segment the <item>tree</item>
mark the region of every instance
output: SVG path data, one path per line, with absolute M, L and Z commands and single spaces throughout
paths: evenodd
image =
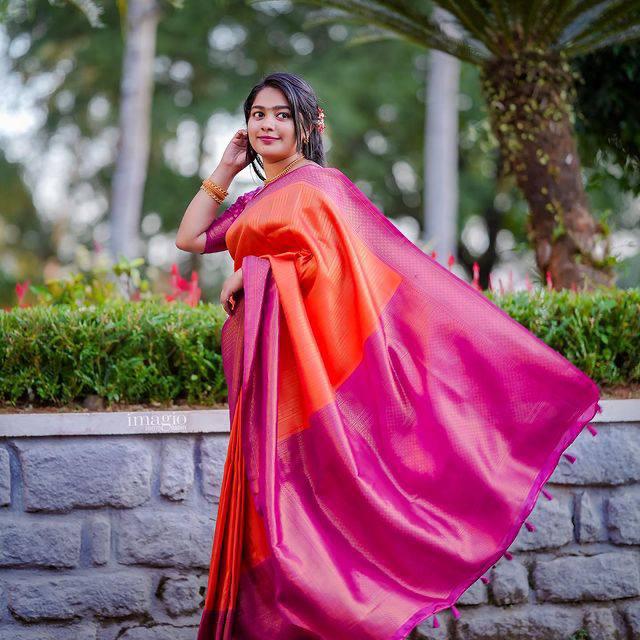
M 302 7 L 280 5 L 259 10 L 237 1 L 232 12 L 221 11 L 217 0 L 188 0 L 180 10 L 166 10 L 158 24 L 151 124 L 151 143 L 139 236 L 148 243 L 143 254 L 154 267 L 169 267 L 173 250 L 160 255 L 157 246 L 172 242 L 179 219 L 200 182 L 214 167 L 209 163 L 228 141 L 221 134 L 244 121 L 239 110 L 251 86 L 268 72 L 284 69 L 303 75 L 316 90 L 327 115 L 326 147 L 329 163 L 346 171 L 391 218 L 419 217 L 423 144 L 419 131 L 423 129 L 425 72 L 428 55 L 423 49 L 390 39 L 354 50 L 346 66 L 340 44 L 344 29 L 339 25 L 302 36 L 302 24 L 307 14 Z M 9 21 L 1 27 L 10 42 L 30 42 L 19 57 L 6 57 L 13 76 L 21 78 L 20 86 L 36 85 L 46 75 L 64 69 L 64 77 L 34 104 L 43 116 L 41 124 L 20 138 L 20 153 L 12 156 L 15 169 L 0 161 L 0 183 L 17 179 L 29 201 L 28 214 L 15 212 L 20 235 L 0 238 L 0 251 L 15 257 L 17 279 L 42 278 L 42 262 L 70 266 L 77 251 L 85 247 L 92 251 L 94 239 L 106 247 L 110 215 L 110 196 L 115 168 L 115 144 L 119 123 L 120 86 L 125 46 L 118 7 L 106 3 L 102 17 L 104 28 L 92 28 L 83 15 L 72 8 L 52 7 L 44 0 L 35 5 L 33 14 Z M 186 268 L 203 269 L 206 295 L 215 300 L 228 262 L 181 252 L 174 257 Z M 58 197 L 48 212 L 40 207 L 41 177 L 55 174 Z M 247 171 L 233 186 L 232 197 L 258 184 L 257 178 Z M 491 200 L 487 185 L 477 182 L 465 190 L 466 212 L 476 190 Z M 53 166 L 55 148 L 63 148 L 70 168 Z M 80 212 L 85 206 L 95 214 L 90 220 Z M 398 79 L 397 68 L 415 70 Z M 375 67 L 370 63 L 372 55 L 386 63 Z M 264 37 L 264 33 L 277 34 L 277 43 Z M 482 108 L 474 87 L 473 105 Z M 0 152 L 10 142 L 0 138 Z M 13 283 L 5 283 L 13 300 Z M 468 111 L 462 114 L 461 123 L 466 124 Z M 166 269 L 154 270 L 160 279 Z M 73 137 L 63 136 L 71 128 Z
M 458 211 L 458 104 L 460 73 L 460 61 L 456 58 L 435 49 L 430 54 L 425 121 L 424 180 L 425 187 L 424 208 L 424 240 L 431 236 L 434 241 L 433 248 L 445 261 L 450 254 L 456 256 Z M 444 22 L 447 18 L 447 13 L 437 10 L 433 19 Z
M 535 0 L 524 2 L 473 0 L 434 0 L 433 4 L 450 13 L 456 35 L 436 23 L 426 8 L 408 0 L 296 0 L 324 6 L 324 20 L 341 20 L 364 24 L 363 33 L 387 34 L 451 54 L 480 68 L 494 135 L 498 139 L 504 171 L 513 175 L 529 206 L 528 237 L 535 247 L 536 263 L 542 275 L 549 271 L 556 289 L 575 285 L 586 288 L 613 284 L 615 278 L 609 253 L 608 228 L 591 216 L 583 183 L 575 138 L 573 105 L 576 77 L 570 65 L 571 58 L 640 36 L 640 2 L 636 0 Z
M 156 0 L 130 0 L 124 10 L 126 25 L 126 37 L 121 82 L 119 138 L 111 196 L 111 253 L 115 261 L 122 255 L 129 259 L 138 256 L 139 231 L 150 146 L 151 126 L 150 115 L 154 81 L 154 62 L 157 25 L 160 18 L 160 6 Z

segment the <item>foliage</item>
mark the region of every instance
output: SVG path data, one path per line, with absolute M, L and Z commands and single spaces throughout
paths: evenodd
M 114 300 L 100 306 L 76 307 L 69 305 L 39 306 L 16 308 L 9 313 L 0 313 L 0 399 L 13 404 L 23 402 L 59 406 L 81 400 L 89 394 L 96 394 L 109 402 L 148 403 L 182 400 L 203 404 L 224 402 L 227 392 L 220 351 L 220 329 L 225 315 L 220 305 L 199 305 L 193 308 L 181 303 L 168 305 L 164 302 Z M 640 355 L 637 337 L 640 333 L 640 290 L 604 289 L 591 293 L 544 289 L 533 292 L 484 292 L 487 298 L 601 384 L 640 381 Z
M 114 300 L 127 301 L 160 301 L 164 298 L 161 294 L 151 292 L 149 281 L 144 278 L 140 269 L 145 262 L 143 258 L 129 260 L 123 257 L 116 264 L 98 263 L 85 272 L 71 273 L 67 277 L 46 280 L 43 285 L 33 285 L 28 281 L 16 284 L 16 293 L 19 307 L 64 305 L 75 308 L 102 305 Z M 180 276 L 176 263 L 172 264 L 171 281 L 172 292 L 164 295 L 165 302 L 181 300 L 192 306 L 197 306 L 200 300 L 201 291 L 198 285 L 198 274 L 193 270 L 190 282 Z M 33 303 L 29 303 L 25 299 L 27 292 L 32 292 Z
M 568 59 L 640 37 L 640 0 L 611 0 L 595 3 L 588 0 L 540 0 L 530 3 L 517 3 L 435 0 L 432 5 L 440 11 L 430 12 L 428 7 L 418 8 L 408 0 L 298 0 L 302 3 L 320 5 L 324 8 L 312 14 L 313 23 L 340 21 L 364 24 L 365 36 L 360 41 L 368 41 L 367 30 L 375 29 L 378 40 L 385 35 L 441 51 L 481 67 L 493 132 L 499 142 L 504 172 L 514 176 L 530 207 L 529 238 L 535 245 L 537 266 L 542 272 L 551 267 L 560 286 L 568 286 L 572 282 L 614 283 L 615 258 L 600 253 L 608 253 L 607 227 L 590 215 L 575 150 L 572 106 L 574 79 Z
M 501 308 L 545 342 L 579 367 L 599 383 L 611 384 L 640 381 L 640 355 L 637 337 L 640 333 L 640 288 L 621 290 L 614 287 L 604 287 L 590 293 L 568 290 L 557 291 L 547 289 L 530 292 L 521 292 L 498 294 L 494 291 L 486 294 L 491 300 L 498 300 Z
M 576 130 L 580 137 L 582 156 L 590 166 L 597 167 L 600 163 L 602 180 L 607 178 L 607 165 L 614 164 L 619 168 L 613 176 L 622 189 L 640 194 L 640 114 L 637 108 L 637 97 L 640 93 L 640 44 L 624 44 L 576 58 L 573 63 L 581 78 L 577 85 L 577 109 Z M 598 163 L 600 156 L 605 162 Z
M 425 53 L 398 41 L 373 43 L 369 51 L 353 51 L 345 66 L 342 29 L 326 28 L 302 34 L 303 10 L 284 4 L 258 10 L 238 1 L 226 14 L 206 0 L 189 0 L 179 12 L 166 7 L 157 32 L 156 72 L 151 117 L 151 146 L 142 215 L 157 214 L 161 225 L 143 237 L 150 241 L 155 234 L 173 235 L 186 205 L 197 190 L 203 172 L 214 170 L 211 162 L 228 141 L 223 134 L 244 122 L 239 110 L 252 85 L 268 72 L 284 69 L 304 76 L 315 88 L 327 117 L 325 134 L 328 162 L 348 174 L 390 217 L 409 215 L 421 219 L 422 139 L 415 134 L 424 124 Z M 8 182 L 17 188 L 4 191 L 2 218 L 8 216 L 17 240 L 5 249 L 15 257 L 20 278 L 35 280 L 45 261 L 69 263 L 59 246 L 61 236 L 70 235 L 76 243 L 90 246 L 95 234 L 104 230 L 107 208 L 90 224 L 72 222 L 78 207 L 56 210 L 59 222 L 35 225 L 44 215 L 36 209 L 38 176 L 59 173 L 59 168 L 40 164 L 47 152 L 73 133 L 73 141 L 63 146 L 72 166 L 83 170 L 66 170 L 60 201 L 73 201 L 73 192 L 88 192 L 89 204 L 107 202 L 114 165 L 108 155 L 99 167 L 90 163 L 93 156 L 105 157 L 104 146 L 111 148 L 117 127 L 123 45 L 116 5 L 104 3 L 103 28 L 91 30 L 83 16 L 76 11 L 52 10 L 45 0 L 38 3 L 33 14 L 4 25 L 10 40 L 30 42 L 28 50 L 19 56 L 6 59 L 11 71 L 23 79 L 23 84 L 37 84 L 50 73 L 59 80 L 36 104 L 44 119 L 42 127 L 20 146 L 38 149 L 37 157 L 26 156 L 26 166 L 0 164 L 0 186 Z M 416 181 L 402 187 L 394 176 L 396 162 L 409 167 Z M 247 171 L 234 182 L 232 189 L 249 189 Z M 212 300 L 218 297 L 211 281 L 206 289 Z M 371 55 L 385 62 L 381 65 L 370 65 Z M 399 77 L 398 68 L 412 69 Z M 5 250 L 0 228 L 0 253 Z M 25 234 L 38 243 L 30 247 Z
M 109 402 L 157 402 L 166 403 L 182 397 L 190 403 L 215 403 L 224 401 L 226 389 L 220 354 L 220 327 L 224 313 L 219 305 L 203 305 L 193 308 L 181 302 L 169 305 L 164 302 L 148 301 L 133 303 L 121 300 L 112 300 L 100 306 L 76 307 L 66 304 L 17 308 L 8 313 L 0 313 L 0 399 L 11 404 L 28 401 L 36 405 L 63 406 L 95 393 Z
M 126 295 L 127 299 L 137 299 L 137 296 L 150 297 L 149 284 L 146 279 L 142 279 L 138 267 L 144 263 L 144 259 L 140 258 L 130 262 L 123 260 L 109 269 L 105 267 L 97 267 L 86 273 L 76 273 L 64 278 L 46 280 L 43 285 L 30 285 L 29 289 L 35 296 L 34 305 L 58 305 L 63 304 L 77 307 L 103 304 L 110 299 Z M 118 289 L 116 280 L 109 276 L 114 275 L 119 278 L 123 289 Z M 21 307 L 25 304 L 21 300 Z
M 337 20 L 364 23 L 365 34 L 374 26 L 380 38 L 385 34 L 448 53 L 463 60 L 482 66 L 487 61 L 510 57 L 513 53 L 538 49 L 564 52 L 569 58 L 608 46 L 640 37 L 640 2 L 636 0 L 605 0 L 599 3 L 588 0 L 539 0 L 535 2 L 491 2 L 435 0 L 432 4 L 447 12 L 452 17 L 444 27 L 434 17 L 426 3 L 419 7 L 410 0 L 298 0 L 328 8 L 314 13 L 312 18 L 315 23 Z M 247 0 L 257 4 L 264 0 Z

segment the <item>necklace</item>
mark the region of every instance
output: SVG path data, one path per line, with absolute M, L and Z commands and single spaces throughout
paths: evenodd
M 300 161 L 306 159 L 303 155 L 302 157 L 298 158 L 290 163 L 279 173 L 275 176 L 269 179 L 265 179 L 263 182 L 263 187 L 272 182 L 290 170 L 293 165 Z

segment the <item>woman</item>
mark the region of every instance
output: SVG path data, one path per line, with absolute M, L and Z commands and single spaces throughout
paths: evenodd
M 470 286 L 414 246 L 340 170 L 323 166 L 322 114 L 311 86 L 295 75 L 274 72 L 253 88 L 244 105 L 247 129 L 236 132 L 219 165 L 187 208 L 175 243 L 184 250 L 205 253 L 229 249 L 235 270 L 222 287 L 221 302 L 229 315 L 222 329 L 222 354 L 229 391 L 231 431 L 213 543 L 208 588 L 197 640 L 401 640 L 426 617 L 449 607 L 457 618 L 456 599 L 501 558 L 520 530 L 562 454 L 599 409 L 599 389 L 591 379 Z M 219 218 L 212 218 L 234 175 L 250 162 L 265 184 L 238 198 Z

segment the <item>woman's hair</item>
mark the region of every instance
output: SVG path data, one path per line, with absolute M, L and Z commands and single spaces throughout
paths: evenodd
M 301 151 L 305 157 L 325 167 L 324 149 L 321 134 L 315 126 L 319 119 L 317 98 L 311 86 L 299 76 L 284 72 L 275 72 L 266 76 L 256 85 L 252 89 L 244 103 L 245 122 L 248 124 L 252 105 L 258 92 L 266 86 L 277 88 L 283 92 L 291 109 L 295 129 L 296 141 L 296 150 Z M 247 139 L 247 147 L 246 162 L 250 163 L 259 178 L 264 180 L 266 176 L 257 168 L 256 163 L 264 170 L 264 165 Z M 309 132 L 308 141 L 304 144 L 302 140 L 303 127 Z

